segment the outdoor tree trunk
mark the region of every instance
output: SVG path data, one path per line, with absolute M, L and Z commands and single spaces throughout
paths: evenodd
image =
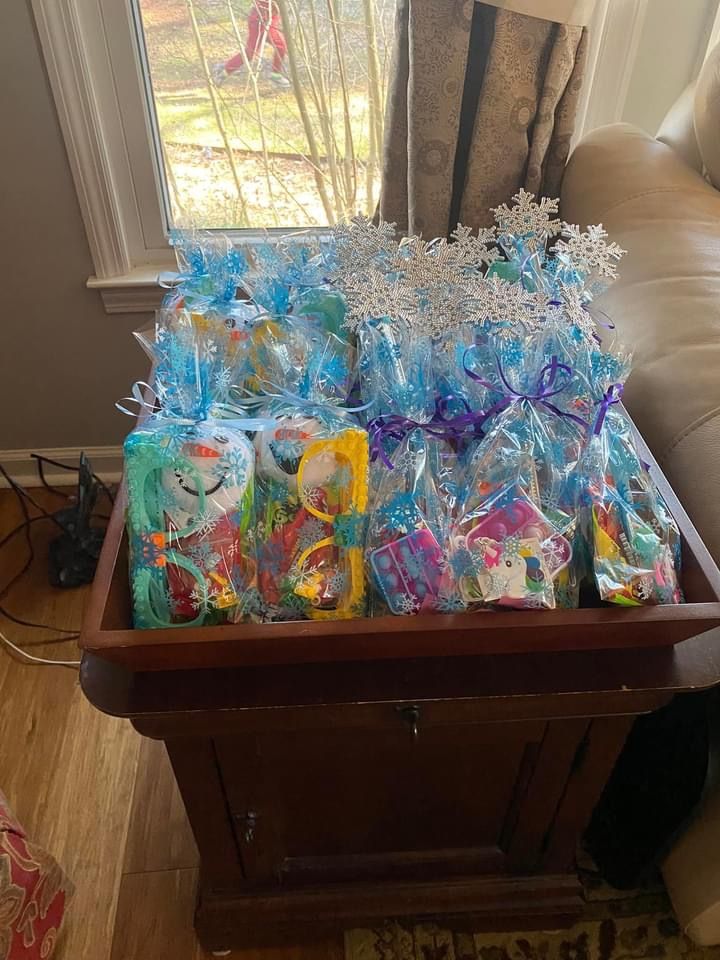
M 295 96 L 309 148 L 313 164 L 313 170 L 316 184 L 328 221 L 332 223 L 334 219 L 332 206 L 326 188 L 324 175 L 322 171 L 320 157 L 311 120 L 308 111 L 297 66 L 295 45 L 285 0 L 275 0 L 280 11 L 287 48 L 288 63 Z
M 218 128 L 223 141 L 241 209 L 241 226 L 249 226 L 245 199 L 243 193 L 238 169 L 235 160 L 232 147 L 227 132 L 216 90 L 209 72 L 195 10 L 194 0 L 186 0 L 187 7 L 200 62 L 205 78 L 207 88 L 212 104 Z

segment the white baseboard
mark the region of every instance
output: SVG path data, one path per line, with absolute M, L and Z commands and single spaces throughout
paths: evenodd
M 40 485 L 36 462 L 30 454 L 36 453 L 62 463 L 74 466 L 78 464 L 80 453 L 84 452 L 90 461 L 94 472 L 106 483 L 116 483 L 120 481 L 122 470 L 122 446 L 91 446 L 83 448 L 62 448 L 31 450 L 0 450 L 0 463 L 14 480 L 23 486 L 31 487 Z M 71 487 L 77 485 L 77 475 L 75 471 L 63 469 L 47 464 L 44 467 L 44 475 L 49 484 L 55 486 Z M 0 488 L 9 486 L 4 477 L 0 474 Z

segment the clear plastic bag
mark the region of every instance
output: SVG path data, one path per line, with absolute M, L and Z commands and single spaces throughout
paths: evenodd
M 342 619 L 364 615 L 366 594 L 362 555 L 368 495 L 368 435 L 351 412 L 341 406 L 350 391 L 354 375 L 354 351 L 347 342 L 316 328 L 301 317 L 269 318 L 256 331 L 253 339 L 254 383 L 265 392 L 262 414 L 273 419 L 273 426 L 256 436 L 257 462 L 256 484 L 258 513 L 259 559 L 259 586 L 265 620 Z
M 124 449 L 128 496 L 127 523 L 130 546 L 130 568 L 135 626 L 147 628 L 232 622 L 253 616 L 257 598 L 253 499 L 255 451 L 244 431 L 262 426 L 261 422 L 227 417 L 229 409 L 225 404 L 231 383 L 244 375 L 244 351 L 223 322 L 212 322 L 183 310 L 164 310 L 158 314 L 155 342 L 142 341 L 156 363 L 156 394 L 161 405 L 127 436 Z
M 372 586 L 372 613 L 413 614 L 423 611 L 451 611 L 459 607 L 447 566 L 447 534 L 457 495 L 457 453 L 447 438 L 448 432 L 443 424 L 433 420 L 436 410 L 432 349 L 429 339 L 415 336 L 409 328 L 397 322 L 385 320 L 369 323 L 360 328 L 362 398 L 373 400 L 370 428 L 374 461 L 372 476 L 374 493 L 366 543 L 366 560 Z
M 625 606 L 681 603 L 683 598 L 679 582 L 680 560 L 680 535 L 676 524 L 639 454 L 630 424 L 623 410 L 614 403 L 601 413 L 602 421 L 590 438 L 583 462 L 585 481 L 583 521 L 592 554 L 592 569 L 598 592 L 602 600 Z
M 531 378 L 527 369 L 514 387 L 504 371 L 501 380 L 509 392 L 496 408 L 488 435 L 477 444 L 466 469 L 465 494 L 452 530 L 450 564 L 465 606 L 472 608 L 488 604 L 518 608 L 548 608 L 578 605 L 579 577 L 573 558 L 577 529 L 577 466 L 585 436 L 578 417 L 563 410 L 563 393 L 572 394 L 573 371 L 554 357 Z

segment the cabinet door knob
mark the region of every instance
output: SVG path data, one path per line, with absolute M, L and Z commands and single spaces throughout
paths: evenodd
M 249 811 L 244 814 L 236 814 L 235 819 L 244 824 L 243 839 L 246 844 L 253 843 L 258 814 L 253 811 Z
M 398 706 L 395 709 L 408 727 L 414 740 L 418 738 L 418 727 L 420 719 L 420 706 L 413 704 L 410 705 Z

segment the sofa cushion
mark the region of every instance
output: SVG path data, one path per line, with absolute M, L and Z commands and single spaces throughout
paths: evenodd
M 617 124 L 594 131 L 578 145 L 569 162 L 562 189 L 562 214 L 566 220 L 582 224 L 602 222 L 612 238 L 629 252 L 620 265 L 621 276 L 596 303 L 616 324 L 619 339 L 634 351 L 634 366 L 625 394 L 627 406 L 717 561 L 720 557 L 720 513 L 710 492 L 720 490 L 720 194 L 666 146 L 631 125 Z
M 71 886 L 56 861 L 38 846 L 28 841 L 22 829 L 9 810 L 4 796 L 0 792 L 0 960 L 47 960 L 51 957 L 61 925 L 66 903 L 71 891 Z

